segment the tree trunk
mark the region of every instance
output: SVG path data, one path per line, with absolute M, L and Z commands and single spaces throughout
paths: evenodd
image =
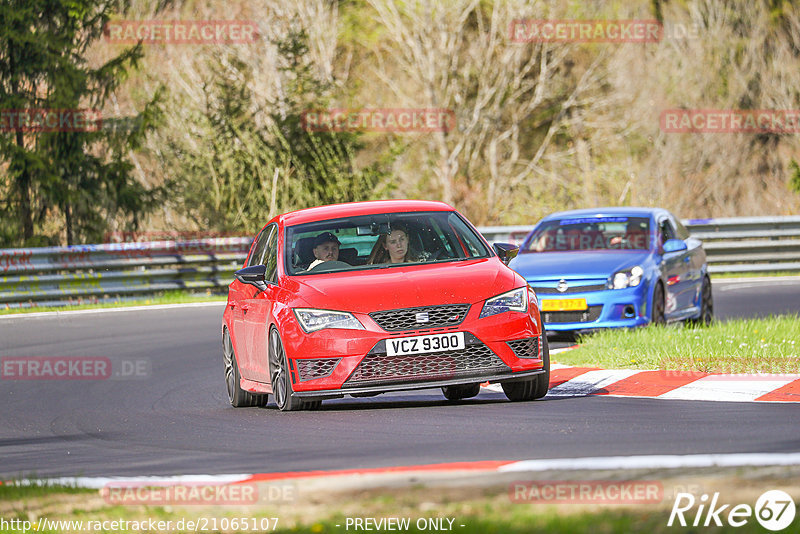
M 33 218 L 30 194 L 31 175 L 25 162 L 21 173 L 16 179 L 19 192 L 19 205 L 22 222 L 23 232 L 23 240 L 27 241 L 33 237 Z M 18 86 L 16 76 L 16 66 L 15 57 L 16 51 L 12 41 L 9 41 L 8 52 L 11 86 L 11 94 L 14 95 L 18 94 Z M 20 129 L 16 131 L 15 141 L 18 147 L 24 151 L 25 147 L 23 133 Z
M 19 191 L 19 205 L 22 222 L 23 232 L 23 238 L 26 242 L 33 237 L 33 218 L 30 194 L 30 186 L 31 180 L 29 171 L 26 163 L 17 179 L 17 187 Z M 16 142 L 18 146 L 24 150 L 24 140 L 22 131 L 16 131 Z
M 73 239 L 72 218 L 71 213 L 71 207 L 69 203 L 70 202 L 66 202 L 64 208 L 66 227 L 67 243 L 68 247 L 74 244 Z

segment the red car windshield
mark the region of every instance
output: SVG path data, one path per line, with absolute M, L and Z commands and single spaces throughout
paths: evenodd
M 554 252 L 595 250 L 648 250 L 650 246 L 650 218 L 618 216 L 616 217 L 592 217 L 570 218 L 549 221 L 542 223 L 523 245 L 522 252 L 526 253 L 541 252 Z
M 285 245 L 286 272 L 291 275 L 302 275 L 345 270 L 386 268 L 410 263 L 419 264 L 489 257 L 491 253 L 479 236 L 457 213 L 442 211 L 379 214 L 328 220 L 287 227 Z

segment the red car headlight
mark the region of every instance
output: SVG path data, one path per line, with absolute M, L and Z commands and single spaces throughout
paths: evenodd
M 486 300 L 480 315 L 480 319 L 486 317 L 509 311 L 527 312 L 528 308 L 528 296 L 526 287 L 521 287 Z
M 339 311 L 299 308 L 295 308 L 293 311 L 302 329 L 307 333 L 309 333 L 328 328 L 351 329 L 364 330 L 365 328 L 351 313 Z

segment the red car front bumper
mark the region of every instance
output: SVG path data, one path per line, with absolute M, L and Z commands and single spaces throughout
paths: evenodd
M 295 319 L 285 322 L 280 332 L 289 362 L 289 369 L 295 395 L 301 397 L 337 396 L 341 395 L 427 388 L 459 384 L 525 378 L 544 373 L 540 324 L 538 313 L 532 305 L 529 313 L 507 312 L 479 319 L 481 305 L 472 305 L 462 323 L 450 327 L 397 332 L 386 332 L 367 314 L 353 314 L 366 329 L 362 330 L 328 329 L 306 334 Z M 404 337 L 463 331 L 465 340 L 465 349 L 401 356 L 387 356 L 386 341 Z

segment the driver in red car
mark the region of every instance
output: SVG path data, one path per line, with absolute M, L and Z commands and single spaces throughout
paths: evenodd
M 338 260 L 340 243 L 337 237 L 330 232 L 325 232 L 315 237 L 313 252 L 315 259 L 309 266 L 307 270 L 309 271 L 321 263 L 328 261 L 334 261 Z

